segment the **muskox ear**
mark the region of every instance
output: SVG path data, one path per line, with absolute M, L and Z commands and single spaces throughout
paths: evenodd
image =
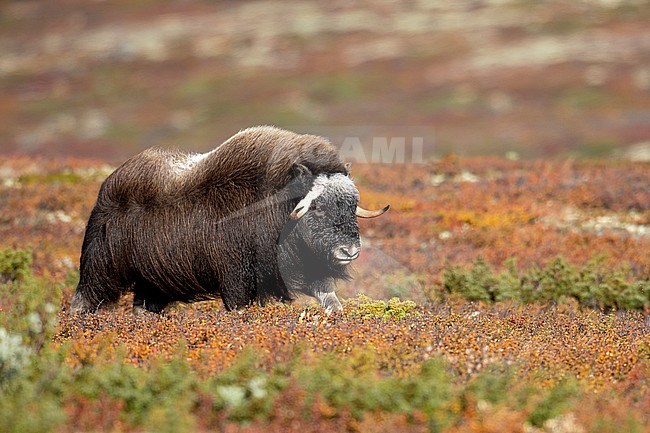
M 351 163 L 349 162 L 347 163 L 344 164 L 344 165 L 346 172 L 345 174 L 349 177 L 350 175 Z
M 305 165 L 298 163 L 294 163 L 292 166 L 291 170 L 291 174 L 294 179 L 297 178 L 307 176 L 311 176 L 312 172 Z

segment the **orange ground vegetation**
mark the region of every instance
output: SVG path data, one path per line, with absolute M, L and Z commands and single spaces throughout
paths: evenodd
M 71 362 L 80 365 L 114 352 L 118 347 L 127 348 L 126 360 L 134 364 L 146 364 L 159 357 L 170 359 L 177 356 L 180 342 L 185 345 L 187 361 L 206 377 L 229 366 L 245 348 L 253 347 L 263 365 L 268 369 L 279 363 L 288 362 L 297 352 L 329 353 L 344 356 L 362 348 L 370 348 L 376 357 L 371 361 L 375 368 L 391 375 L 406 376 L 417 371 L 423 362 L 433 356 L 441 356 L 446 359 L 460 378 L 469 378 L 493 363 L 516 365 L 518 375 L 531 378 L 543 387 L 567 378 L 581 379 L 594 390 L 619 382 L 633 369 L 650 360 L 650 337 L 641 313 L 628 312 L 608 315 L 592 310 L 582 311 L 572 304 L 557 306 L 516 306 L 508 303 L 490 307 L 484 305 L 451 301 L 444 304 L 417 308 L 401 321 L 374 314 L 359 314 L 353 299 L 348 302 L 348 311 L 330 316 L 315 307 L 304 308 L 279 304 L 263 307 L 252 307 L 240 312 L 225 312 L 219 301 L 174 307 L 164 315 L 147 314 L 132 315 L 127 297 L 119 307 L 83 317 L 62 312 L 55 342 L 72 341 Z
M 164 315 L 132 315 L 127 298 L 117 308 L 84 317 L 61 313 L 55 344 L 70 344 L 67 362 L 78 368 L 100 361 L 123 360 L 143 367 L 183 356 L 194 371 L 205 380 L 231 366 L 244 352 L 253 350 L 260 369 L 271 371 L 275 366 L 296 363 L 317 368 L 321 356 L 333 356 L 360 375 L 378 379 L 387 376 L 407 377 L 418 372 L 424 362 L 431 358 L 442 358 L 448 363 L 454 381 L 465 384 L 489 369 L 511 369 L 517 379 L 542 391 L 574 378 L 584 387 L 585 394 L 571 412 L 555 418 L 538 431 L 529 425 L 531 408 L 518 409 L 502 404 L 490 405 L 469 391 L 464 404 L 445 409 L 459 420 L 444 432 L 555 431 L 553 425 L 573 431 L 616 431 L 615 426 L 633 420 L 638 428 L 650 408 L 650 337 L 641 313 L 604 314 L 593 310 L 579 310 L 575 304 L 541 306 L 502 304 L 495 306 L 457 302 L 414 308 L 402 319 L 360 314 L 354 298 L 345 305 L 345 313 L 325 316 L 319 308 L 278 305 L 249 308 L 241 312 L 224 312 L 220 302 L 207 302 L 173 308 Z M 214 412 L 211 400 L 201 401 L 193 412 L 198 420 L 199 429 L 239 432 L 278 431 L 395 431 L 422 432 L 431 430 L 430 418 L 416 413 L 368 412 L 358 416 L 319 397 L 310 399 L 305 386 L 292 380 L 274 401 L 267 417 L 243 424 L 230 420 L 227 412 Z M 91 401 L 86 408 L 73 398 L 70 408 L 80 429 L 102 420 L 108 426 L 119 425 L 120 401 L 110 400 Z M 519 392 L 516 384 L 504 392 Z M 97 413 L 107 413 L 107 421 Z
M 565 418 L 552 418 L 565 426 L 575 423 L 592 431 L 612 431 L 614 426 L 598 428 L 589 417 L 590 412 L 609 414 L 620 423 L 625 412 L 642 424 L 650 408 L 650 338 L 647 311 L 605 313 L 568 301 L 553 305 L 487 304 L 471 303 L 447 296 L 443 303 L 435 302 L 443 272 L 452 265 L 466 265 L 480 256 L 498 269 L 506 259 L 515 258 L 520 267 L 545 264 L 558 255 L 580 265 L 597 256 L 603 256 L 602 266 L 628 266 L 633 279 L 646 280 L 650 277 L 650 187 L 650 169 L 640 163 L 553 161 L 516 161 L 449 158 L 421 165 L 353 166 L 353 174 L 361 192 L 362 204 L 372 209 L 389 201 L 394 208 L 381 219 L 360 223 L 366 249 L 356 265 L 358 278 L 341 286 L 342 298 L 349 297 L 344 313 L 327 316 L 318 307 L 279 304 L 248 308 L 240 312 L 226 312 L 219 301 L 173 306 L 164 315 L 132 314 L 127 296 L 115 307 L 82 317 L 67 313 L 74 285 L 65 286 L 52 348 L 61 348 L 70 367 L 77 370 L 101 360 L 122 360 L 143 368 L 182 357 L 197 375 L 206 379 L 230 366 L 246 350 L 254 351 L 261 369 L 299 361 L 308 365 L 328 353 L 359 367 L 383 376 L 408 378 L 429 359 L 444 358 L 456 382 L 469 383 L 488 368 L 512 368 L 516 377 L 547 390 L 568 379 L 577 380 L 587 392 L 579 406 Z M 0 162 L 0 248 L 25 248 L 34 251 L 34 274 L 55 284 L 75 274 L 84 227 L 100 183 L 110 169 L 90 160 L 36 160 L 16 158 Z M 210 400 L 195 405 L 192 412 L 200 421 L 196 429 L 234 431 L 319 431 L 325 428 L 352 431 L 397 431 L 421 431 L 431 426 L 416 413 L 364 413 L 356 416 L 319 399 L 302 401 L 306 389 L 297 382 L 282 388 L 282 398 L 275 400 L 267 418 L 242 425 L 214 409 Z M 449 410 L 461 419 L 444 431 L 457 432 L 501 431 L 499 425 L 511 425 L 511 431 L 520 431 L 532 412 L 501 405 L 487 406 L 479 401 L 470 401 Z M 113 398 L 76 396 L 67 407 L 68 427 L 83 431 L 100 424 L 126 430 L 134 429 L 120 417 L 124 402 Z M 363 292 L 376 299 L 385 299 L 400 289 L 398 295 L 418 301 L 402 319 L 361 307 L 365 300 L 354 296 Z M 12 309 L 11 299 L 0 300 L 0 309 Z
M 650 278 L 650 255 L 642 253 L 650 249 L 648 226 L 650 219 L 650 171 L 646 164 L 551 161 L 520 162 L 486 158 L 466 159 L 449 157 L 432 164 L 380 167 L 352 167 L 361 192 L 362 203 L 369 207 L 392 201 L 396 208 L 383 219 L 362 225 L 362 231 L 388 255 L 396 258 L 412 272 L 422 272 L 434 280 L 443 268 L 451 264 L 464 264 L 480 256 L 497 267 L 510 258 L 515 258 L 521 267 L 546 263 L 553 257 L 562 256 L 579 265 L 598 255 L 604 256 L 606 264 L 615 266 L 628 263 L 638 278 Z

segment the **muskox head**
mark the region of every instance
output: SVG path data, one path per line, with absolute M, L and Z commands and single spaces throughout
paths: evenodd
M 345 266 L 358 257 L 361 250 L 357 217 L 366 218 L 375 218 L 388 210 L 389 206 L 377 211 L 369 211 L 359 207 L 359 193 L 350 176 L 342 173 L 328 173 L 306 178 L 312 180 L 308 191 L 291 212 L 288 226 L 293 236 L 294 251 L 300 261 L 314 277 L 329 276 L 336 278 L 345 278 Z

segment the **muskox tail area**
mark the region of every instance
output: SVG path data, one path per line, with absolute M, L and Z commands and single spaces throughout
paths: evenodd
M 100 307 L 112 304 L 118 301 L 123 291 L 116 283 L 115 279 L 111 277 L 110 270 L 98 268 L 93 261 L 93 257 L 86 260 L 82 260 L 82 265 L 80 271 L 80 280 L 72 300 L 70 308 L 71 312 L 83 313 L 96 311 Z
M 121 275 L 115 267 L 111 257 L 106 235 L 106 229 L 101 217 L 97 217 L 99 213 L 94 210 L 89 221 L 86 231 L 82 248 L 80 264 L 80 280 L 72 300 L 70 308 L 72 312 L 93 312 L 100 307 L 118 302 L 120 295 L 124 292 Z
M 122 291 L 116 290 L 107 290 L 106 286 L 101 287 L 82 281 L 81 280 L 75 291 L 70 307 L 70 311 L 74 313 L 82 313 L 93 312 L 102 306 L 113 304 L 118 301 Z

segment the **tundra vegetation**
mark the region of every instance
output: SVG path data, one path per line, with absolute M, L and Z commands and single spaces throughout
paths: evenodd
M 643 432 L 650 423 L 648 280 L 650 276 L 650 171 L 647 164 L 614 161 L 576 162 L 566 157 L 613 157 L 648 160 L 650 7 L 638 0 L 550 1 L 287 2 L 190 0 L 177 1 L 113 0 L 109 1 L 0 1 L 0 408 L 0 432 L 291 431 L 594 432 Z M 237 130 L 260 122 L 282 126 L 311 125 L 322 135 L 397 138 L 426 136 L 423 159 L 452 152 L 563 158 L 537 162 L 449 157 L 431 164 L 352 167 L 362 206 L 372 210 L 391 202 L 391 212 L 371 223 L 359 222 L 364 250 L 355 263 L 354 281 L 338 286 L 344 311 L 327 317 L 319 307 L 277 304 L 227 313 L 219 301 L 169 307 L 165 315 L 132 316 L 128 296 L 117 307 L 81 318 L 69 315 L 84 230 L 101 182 L 115 169 L 97 161 L 7 157 L 12 151 L 42 156 L 81 155 L 106 161 L 119 160 L 152 145 L 204 152 Z M 332 125 L 377 125 L 369 131 L 344 128 L 327 132 Z
M 78 278 L 78 256 L 85 226 L 100 184 L 110 169 L 88 160 L 5 159 L 0 170 L 0 432 L 83 431 L 298 431 L 581 432 L 647 431 L 650 409 L 650 337 L 648 332 L 650 259 L 647 227 L 650 221 L 650 173 L 644 163 L 534 162 L 448 157 L 434 163 L 413 166 L 355 167 L 355 179 L 364 207 L 377 208 L 390 201 L 394 210 L 370 223 L 359 222 L 365 248 L 355 267 L 356 279 L 339 287 L 344 310 L 327 316 L 320 306 L 301 301 L 291 304 L 274 303 L 228 312 L 219 300 L 169 306 L 164 315 L 131 313 L 132 297 L 124 297 L 116 306 L 85 315 L 72 314 L 69 309 Z M 393 260 L 380 275 L 373 271 L 380 261 L 379 253 Z

